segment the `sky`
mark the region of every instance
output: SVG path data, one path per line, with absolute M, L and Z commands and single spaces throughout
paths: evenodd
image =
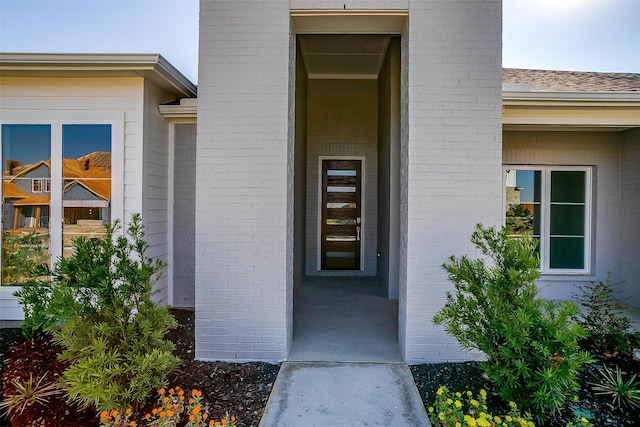
M 125 53 L 160 53 L 189 79 L 197 84 L 198 38 L 198 0 L 0 0 L 0 52 Z M 640 0 L 503 0 L 503 67 L 606 72 L 640 72 Z

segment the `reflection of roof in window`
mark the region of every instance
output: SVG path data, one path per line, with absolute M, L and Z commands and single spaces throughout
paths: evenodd
M 110 181 L 106 180 L 78 180 L 68 183 L 65 187 L 65 192 L 75 185 L 79 185 L 85 188 L 92 193 L 97 196 L 107 201 L 110 201 L 110 197 L 111 185 Z
M 92 152 L 77 159 L 67 158 L 63 159 L 63 174 L 65 178 L 111 178 L 111 153 L 107 152 Z M 12 171 L 13 173 L 12 180 L 44 164 L 50 169 L 50 160 L 43 160 L 38 162 L 14 167 Z M 9 176 L 7 170 L 3 175 Z
M 45 205 L 49 205 L 50 201 L 50 195 L 37 195 L 35 196 L 28 196 L 21 199 L 13 203 L 14 206 L 24 206 Z
M 7 181 L 2 181 L 2 193 L 4 198 L 22 198 L 27 197 L 27 193 L 26 193 L 19 189 L 16 185 L 12 183 Z

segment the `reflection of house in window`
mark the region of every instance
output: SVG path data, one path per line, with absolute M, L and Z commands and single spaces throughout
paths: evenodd
M 103 225 L 110 222 L 109 210 L 111 193 L 111 157 L 109 152 L 94 152 L 76 159 L 64 159 L 63 164 L 64 184 L 63 201 L 65 224 L 90 225 Z M 19 166 L 15 165 L 3 174 L 4 230 L 15 230 L 23 228 L 37 229 L 49 227 L 49 211 L 51 184 L 50 174 L 50 160 Z

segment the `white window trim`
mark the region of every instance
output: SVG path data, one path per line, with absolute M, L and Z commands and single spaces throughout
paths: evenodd
M 43 193 L 44 191 L 44 179 L 42 178 L 32 178 L 31 181 L 31 192 L 34 193 Z M 39 188 L 41 189 L 37 190 L 35 189 L 36 185 L 36 182 L 39 182 Z
M 29 118 L 18 114 L 7 114 L 0 122 L 0 126 L 13 124 L 30 125 L 49 125 L 51 130 L 50 138 L 51 148 L 50 153 L 51 159 L 50 170 L 50 188 L 51 198 L 49 207 L 50 259 L 53 264 L 62 255 L 63 247 L 63 231 L 62 226 L 64 219 L 62 193 L 63 195 L 62 134 L 63 125 L 80 125 L 91 124 L 111 126 L 111 206 L 110 211 L 111 221 L 118 220 L 124 225 L 124 112 L 100 111 L 67 112 L 53 111 L 40 111 L 32 113 Z M 12 293 L 20 287 L 2 286 Z M 3 231 L 0 221 L 0 236 Z M 0 186 L 0 198 L 2 195 L 2 190 Z M 60 179 L 51 179 L 55 177 L 60 177 Z
M 592 212 L 593 202 L 592 197 L 593 193 L 592 182 L 593 167 L 589 166 L 568 166 L 564 165 L 560 166 L 550 165 L 512 165 L 503 165 L 503 203 L 503 212 L 506 206 L 506 184 L 507 170 L 536 170 L 541 171 L 541 198 L 540 202 L 541 206 L 540 253 L 540 270 L 542 274 L 575 275 L 580 275 L 591 274 L 592 256 Z M 585 171 L 585 224 L 584 237 L 585 241 L 584 254 L 584 269 L 561 269 L 549 267 L 550 255 L 550 213 L 551 171 Z M 503 213 L 503 225 L 505 225 L 505 214 Z

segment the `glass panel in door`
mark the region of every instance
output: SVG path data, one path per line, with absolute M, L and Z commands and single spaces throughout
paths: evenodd
M 361 215 L 361 160 L 323 160 L 322 165 L 323 174 L 322 179 L 321 254 L 322 270 L 360 270 Z

